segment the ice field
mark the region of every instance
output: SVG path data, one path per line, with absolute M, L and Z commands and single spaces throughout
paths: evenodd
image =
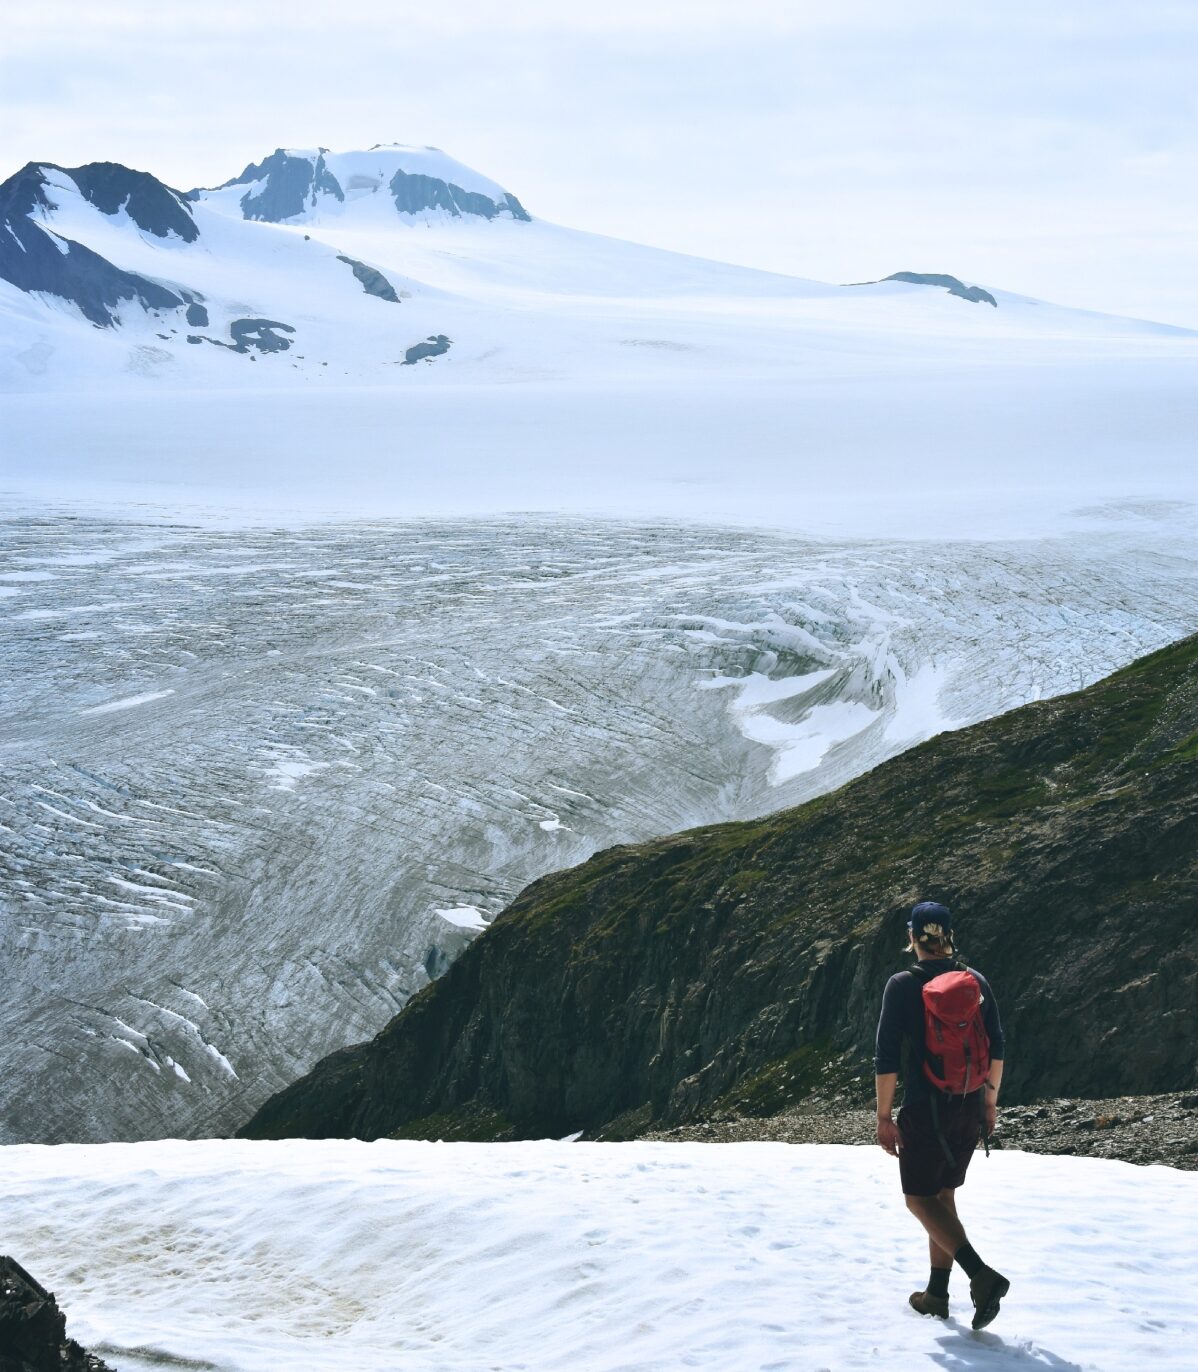
M 117 327 L 95 328 L 65 298 L 0 282 L 0 391 L 6 399 L 0 494 L 189 508 L 238 507 L 268 517 L 482 516 L 526 511 L 781 526 L 829 536 L 1025 536 L 1058 531 L 1076 507 L 1112 500 L 1198 500 L 1193 436 L 1198 426 L 1198 333 L 1060 306 L 985 282 L 992 305 L 905 281 L 829 284 L 693 258 L 545 222 L 442 212 L 399 213 L 385 186 L 395 167 L 424 167 L 428 151 L 387 147 L 331 157 L 347 177 L 344 199 L 314 192 L 282 223 L 243 218 L 243 183 L 181 204 L 158 192 L 193 239 L 144 230 L 121 206 L 103 213 L 62 169 L 44 167 L 43 205 L 11 227 L 91 250 L 112 266 L 203 300 L 206 325 L 124 304 Z M 230 326 L 273 320 L 285 348 L 236 352 L 228 346 Z M 439 154 L 437 165 L 462 186 L 500 195 L 493 182 Z M 408 366 L 406 349 L 430 337 L 447 339 L 446 351 Z M 353 265 L 384 280 L 394 300 L 364 291 Z M 893 269 L 951 271 L 953 264 L 894 262 Z
M 826 790 L 928 735 L 1085 683 L 1198 626 L 1198 555 L 1185 524 L 1131 509 L 1098 534 L 1023 542 L 837 543 L 781 534 L 660 524 L 528 519 L 235 528 L 44 514 L 0 521 L 0 619 L 5 637 L 0 693 L 0 956 L 7 978 L 0 1014 L 0 1142 L 79 1142 L 228 1133 L 326 1052 L 373 1034 L 530 880 L 613 844 L 779 808 Z

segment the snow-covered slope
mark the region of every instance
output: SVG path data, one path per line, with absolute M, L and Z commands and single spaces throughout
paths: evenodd
M 234 1372 L 396 1372 L 671 1372 L 692 1368 L 739 1372 L 875 1372 L 879 1368 L 1008 1372 L 1190 1372 L 1198 1339 L 1194 1227 L 1198 1220 L 1198 1174 L 1098 1160 L 999 1152 L 975 1160 L 959 1206 L 975 1246 L 1013 1282 L 996 1323 L 974 1334 L 966 1281 L 953 1273 L 948 1322 L 916 1316 L 905 1299 L 927 1280 L 927 1241 L 902 1205 L 895 1162 L 876 1148 L 758 1144 L 595 1144 L 214 1143 L 5 1149 L 0 1224 L 7 1249 L 54 1290 L 68 1316 L 68 1330 L 124 1372 L 186 1366 Z
M 331 154 L 328 149 L 302 150 L 278 149 L 259 164 L 251 164 L 237 177 L 212 190 L 197 189 L 188 193 L 188 198 L 242 218 L 277 223 L 312 223 L 347 216 L 360 217 L 367 208 L 385 221 L 397 215 L 422 218 L 499 217 L 528 221 L 529 216 L 516 198 L 493 181 L 447 156 L 440 149 L 383 143 L 363 151 Z
M 1198 425 L 1198 334 L 1068 309 L 932 272 L 856 286 L 831 286 L 693 259 L 531 220 L 507 190 L 435 151 L 390 146 L 352 154 L 277 152 L 220 189 L 181 194 L 127 168 L 31 166 L 0 188 L 0 388 L 6 393 L 6 487 L 11 491 L 129 494 L 344 513 L 477 513 L 529 509 L 726 517 L 841 531 L 898 532 L 951 507 L 957 532 L 1026 532 L 1093 498 L 1193 497 L 1193 435 Z

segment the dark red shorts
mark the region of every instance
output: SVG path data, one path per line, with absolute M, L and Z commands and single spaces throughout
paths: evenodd
M 936 1132 L 930 1099 L 901 1107 L 897 1120 L 901 1140 L 899 1151 L 900 1174 L 903 1193 L 910 1196 L 933 1196 L 943 1189 L 959 1187 L 963 1183 L 968 1166 L 981 1134 L 978 1097 L 975 1093 L 961 1100 L 940 1099 L 937 1103 L 940 1127 L 955 1160 L 950 1164 Z

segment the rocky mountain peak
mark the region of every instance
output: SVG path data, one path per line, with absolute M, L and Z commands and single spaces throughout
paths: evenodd
M 317 214 L 344 213 L 364 198 L 373 203 L 391 203 L 396 214 L 408 216 L 436 214 L 454 218 L 509 219 L 527 222 L 530 218 L 517 198 L 498 184 L 458 162 L 437 148 L 385 143 L 364 150 L 334 153 L 325 148 L 305 149 L 279 148 L 260 162 L 249 164 L 240 174 L 213 190 L 195 189 L 187 197 L 238 210 L 243 218 L 275 223 L 304 221 Z
M 115 163 L 99 162 L 68 169 L 52 163 L 29 163 L 0 186 L 0 278 L 27 292 L 58 296 L 73 303 L 92 324 L 107 328 L 118 322 L 120 302 L 135 301 L 147 310 L 173 310 L 184 304 L 184 295 L 142 276 L 121 269 L 74 238 L 59 222 L 59 215 L 81 201 L 108 217 L 124 216 L 138 230 L 164 240 L 195 241 L 199 231 L 182 197 L 151 175 Z

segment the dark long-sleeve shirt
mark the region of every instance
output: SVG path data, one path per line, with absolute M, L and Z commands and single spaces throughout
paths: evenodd
M 910 970 L 894 974 L 885 986 L 876 1037 L 875 1068 L 878 1075 L 896 1072 L 902 1075 L 905 1105 L 927 1097 L 931 1088 L 922 1071 L 924 1051 L 924 1011 L 922 993 L 924 982 Z M 1005 1044 L 997 1002 L 986 978 L 974 968 L 967 968 L 978 980 L 981 986 L 983 1019 L 990 1042 L 991 1059 L 1003 1059 Z M 951 959 L 929 959 L 920 964 L 921 969 L 934 973 L 953 971 L 959 966 Z

